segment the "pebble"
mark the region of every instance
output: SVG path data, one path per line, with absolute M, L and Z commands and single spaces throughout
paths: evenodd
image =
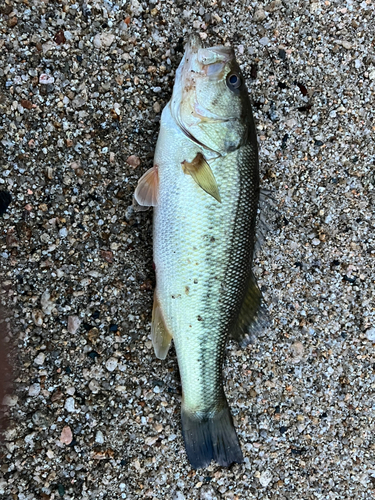
M 68 319 L 68 323 L 67 328 L 69 333 L 74 334 L 76 333 L 79 328 L 81 323 L 81 319 L 77 316 L 69 316 Z
M 375 342 L 375 327 L 371 328 L 366 331 L 366 336 L 369 341 L 374 342 Z
M 43 322 L 43 316 L 44 318 L 42 311 L 38 309 L 34 309 L 32 312 L 32 318 L 36 326 L 42 326 Z
M 134 155 L 132 155 L 128 157 L 126 161 L 131 167 L 136 168 L 141 164 L 141 162 L 140 158 Z
M 261 9 L 257 9 L 259 10 L 256 10 L 253 16 L 253 21 L 258 23 L 264 21 L 266 17 L 265 11 Z
M 261 485 L 265 488 L 270 484 L 273 478 L 273 477 L 272 473 L 268 470 L 266 470 L 262 472 L 259 478 L 259 481 Z
M 76 411 L 75 406 L 75 399 L 72 397 L 68 397 L 65 402 L 64 408 L 69 412 L 74 412 Z
M 106 368 L 109 372 L 114 372 L 112 371 L 116 370 L 118 364 L 118 360 L 116 358 L 112 357 L 108 359 L 105 364 Z
M 269 38 L 267 37 L 262 37 L 259 41 L 260 44 L 264 46 L 267 46 L 270 42 Z
M 2 402 L 3 405 L 6 406 L 12 407 L 17 405 L 18 401 L 18 396 L 16 395 L 5 395 Z
M 60 437 L 60 442 L 66 445 L 68 445 L 72 442 L 73 438 L 73 436 L 71 428 L 69 426 L 65 426 L 62 430 Z
M 43 313 L 47 315 L 50 315 L 55 307 L 55 305 L 51 298 L 50 292 L 47 290 L 42 294 L 41 299 L 41 305 Z
M 34 364 L 41 366 L 44 364 L 46 357 L 44 353 L 42 352 L 40 352 L 34 359 Z
M 41 74 L 39 77 L 39 83 L 45 85 L 52 84 L 55 82 L 55 78 L 52 76 L 48 74 Z
M 34 397 L 39 395 L 40 393 L 41 388 L 39 383 L 35 383 L 31 385 L 28 390 L 28 394 L 30 397 Z
M 90 389 L 92 393 L 96 394 L 100 392 L 101 387 L 98 381 L 94 379 L 92 379 L 89 384 L 89 389 Z
M 94 36 L 93 42 L 95 47 L 99 49 L 103 47 L 110 47 L 113 43 L 115 39 L 115 35 L 111 33 L 109 33 L 104 32 Z
M 95 438 L 96 443 L 101 444 L 105 443 L 104 442 L 104 436 L 102 432 L 103 431 L 98 430 L 96 433 Z

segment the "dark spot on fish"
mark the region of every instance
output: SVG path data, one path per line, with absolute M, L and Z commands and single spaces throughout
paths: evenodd
M 308 95 L 308 91 L 306 87 L 302 84 L 298 82 L 295 82 L 295 83 L 298 87 L 302 94 L 304 96 Z
M 279 49 L 278 53 L 278 57 L 282 60 L 284 61 L 286 58 L 286 51 L 283 49 Z
M 283 82 L 279 81 L 278 83 L 278 87 L 281 89 L 287 89 L 288 87 L 285 82 Z
M 12 200 L 11 194 L 7 191 L 6 190 L 2 190 L 1 192 L 0 190 L 0 215 L 3 215 L 6 211 L 8 207 Z
M 189 295 L 189 292 L 190 290 L 189 286 L 185 286 L 185 294 L 188 295 Z
M 197 284 L 198 282 L 198 280 L 196 279 L 194 279 L 194 284 Z
M 199 314 L 197 317 L 198 321 L 203 321 L 203 319 Z
M 215 238 L 213 236 L 210 238 L 210 242 L 215 242 Z
M 250 75 L 251 79 L 255 80 L 257 77 L 258 65 L 256 63 L 252 63 L 250 69 Z

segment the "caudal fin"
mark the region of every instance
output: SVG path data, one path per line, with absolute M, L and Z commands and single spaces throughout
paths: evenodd
M 196 416 L 183 409 L 181 413 L 182 427 L 182 432 L 189 461 L 194 469 L 204 468 L 210 464 L 211 460 L 216 461 L 219 465 L 227 467 L 233 463 L 243 463 L 243 456 L 230 412 L 229 407 L 225 406 L 222 410 L 210 417 L 197 418 Z

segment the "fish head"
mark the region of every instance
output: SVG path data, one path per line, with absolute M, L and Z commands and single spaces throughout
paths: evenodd
M 248 118 L 251 114 L 251 108 L 245 82 L 235 58 L 233 47 L 224 46 L 202 47 L 201 40 L 196 36 L 192 36 L 186 46 L 185 53 L 176 73 L 175 83 L 171 103 L 171 113 L 175 120 L 182 130 L 188 137 L 199 145 L 223 156 L 237 149 L 247 141 L 248 135 Z

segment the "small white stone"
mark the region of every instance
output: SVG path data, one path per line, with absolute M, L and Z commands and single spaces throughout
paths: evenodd
M 314 246 L 318 246 L 320 244 L 320 240 L 316 238 L 314 238 L 313 240 L 312 238 L 312 243 Z
M 260 44 L 264 46 L 267 46 L 268 45 L 270 41 L 268 37 L 262 37 L 259 41 Z
M 69 316 L 68 319 L 68 324 L 67 328 L 69 333 L 74 334 L 76 333 L 81 323 L 81 321 L 79 317 L 77 316 Z
M 100 390 L 100 384 L 94 379 L 92 379 L 89 384 L 89 389 L 90 389 L 92 393 L 97 394 Z
M 374 327 L 369 329 L 366 332 L 366 336 L 369 341 L 374 342 L 375 342 L 375 329 Z
M 47 290 L 42 294 L 41 299 L 41 304 L 42 310 L 45 314 L 50 315 L 51 315 L 52 311 L 54 308 L 54 302 L 50 300 L 50 294 L 48 290 Z
M 65 402 L 65 406 L 64 404 L 65 409 L 69 412 L 74 412 L 75 410 L 75 401 L 73 397 L 68 397 Z
M 116 369 L 118 364 L 118 360 L 116 358 L 112 357 L 108 359 L 105 364 L 107 370 L 111 372 L 112 372 Z
M 369 79 L 371 80 L 375 80 L 375 69 L 373 70 L 369 73 Z
M 253 21 L 256 22 L 262 22 L 265 18 L 266 16 L 264 10 L 260 9 L 256 10 L 253 17 Z
M 6 395 L 3 399 L 2 404 L 5 406 L 13 407 L 14 406 L 18 403 L 18 396 L 14 395 Z
M 264 487 L 267 487 L 270 483 L 271 482 L 273 477 L 270 471 L 268 470 L 264 471 L 263 471 L 260 476 L 259 479 L 260 484 Z
M 95 437 L 95 441 L 99 444 L 103 444 L 104 442 L 104 437 L 103 433 L 99 430 L 98 430 Z
M 34 362 L 34 364 L 39 365 L 43 365 L 45 360 L 45 354 L 42 352 L 41 352 L 35 357 Z
M 65 227 L 64 227 L 59 230 L 59 236 L 62 238 L 66 238 L 68 234 L 67 228 Z
M 158 436 L 153 436 L 155 437 L 150 437 L 146 438 L 145 443 L 146 445 L 151 446 L 158 440 Z
M 43 314 L 41 310 L 39 309 L 34 309 L 32 312 L 32 318 L 36 326 L 42 326 L 43 322 Z
M 39 395 L 41 388 L 39 383 L 34 383 L 29 387 L 28 394 L 29 396 L 34 397 Z

